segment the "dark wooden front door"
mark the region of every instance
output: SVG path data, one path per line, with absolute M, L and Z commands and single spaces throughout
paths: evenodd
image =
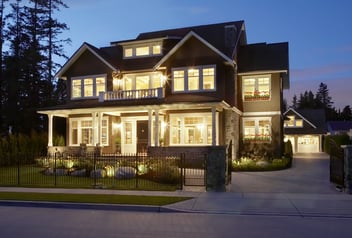
M 147 152 L 148 140 L 148 122 L 147 120 L 145 121 L 137 121 L 137 153 L 145 153 Z

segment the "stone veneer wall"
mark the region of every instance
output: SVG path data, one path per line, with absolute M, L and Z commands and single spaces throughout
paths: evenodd
M 345 188 L 347 193 L 352 194 L 352 145 L 343 145 L 342 147 L 344 150 L 344 177 L 345 175 L 344 182 Z
M 225 113 L 225 119 L 224 123 L 225 129 L 224 127 L 225 135 L 225 144 L 228 145 L 232 142 L 232 153 L 231 157 L 233 161 L 234 160 L 237 159 L 239 152 L 239 139 L 240 141 L 239 134 L 239 128 L 240 118 L 239 114 L 232 110 L 226 110 Z

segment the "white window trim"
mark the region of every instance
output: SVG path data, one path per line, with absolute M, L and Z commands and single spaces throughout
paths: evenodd
M 92 126 L 93 140 L 94 142 L 94 133 L 98 133 L 98 132 L 97 128 L 93 125 L 94 122 L 92 117 L 80 117 L 78 118 L 69 118 L 69 145 L 72 146 L 79 146 L 82 141 L 81 125 L 82 121 L 92 121 Z M 72 124 L 75 120 L 77 123 L 77 127 L 78 133 L 77 138 L 78 144 L 73 144 L 72 141 Z M 109 121 L 108 117 L 102 117 L 101 121 L 102 120 L 106 120 L 107 122 L 107 142 L 106 144 L 102 144 L 102 146 L 108 146 L 109 144 Z M 98 139 L 100 143 L 102 140 L 102 138 L 99 138 Z M 91 144 L 86 144 L 89 146 L 94 146 Z M 102 132 L 100 136 L 101 137 L 102 136 Z M 99 124 L 102 122 L 98 122 Z M 95 129 L 97 130 L 95 131 L 94 131 Z
M 286 125 L 286 121 L 292 121 L 290 120 L 284 120 L 284 127 L 287 128 L 303 128 L 304 120 L 300 118 L 298 119 L 297 120 L 296 116 L 294 116 L 293 124 L 292 126 Z M 301 126 L 297 126 L 297 121 L 302 121 L 302 125 Z
M 184 67 L 172 68 L 172 93 L 176 93 L 193 92 L 209 92 L 216 91 L 216 86 L 217 88 L 216 81 L 217 81 L 216 78 L 217 78 L 216 73 L 216 65 L 202 65 L 200 66 L 188 67 Z M 212 89 L 203 89 L 203 69 L 205 69 L 206 68 L 213 68 L 214 70 L 214 88 Z M 198 69 L 199 71 L 199 89 L 197 90 L 189 90 L 188 87 L 188 70 L 190 69 Z M 184 90 L 175 91 L 174 88 L 174 80 L 173 76 L 174 74 L 173 72 L 175 71 L 183 71 L 184 73 Z
M 251 102 L 266 101 L 270 101 L 272 96 L 271 78 L 271 74 L 262 74 L 264 75 L 259 75 L 243 76 L 242 79 L 242 100 L 245 102 Z M 269 99 L 265 100 L 251 100 L 245 99 L 244 90 L 244 81 L 247 79 L 255 79 L 255 90 L 259 89 L 258 88 L 258 78 L 264 78 L 267 77 L 269 78 Z
M 272 118 L 270 117 L 247 117 L 242 119 L 242 130 L 243 134 L 242 139 L 244 141 L 251 141 L 253 140 L 246 140 L 245 137 L 244 133 L 245 131 L 245 122 L 248 121 L 254 121 L 255 123 L 255 135 L 259 135 L 259 121 L 264 120 L 268 120 L 270 123 L 270 130 L 269 137 L 270 135 L 270 140 L 266 141 L 265 139 L 263 142 L 271 142 L 272 140 Z M 253 141 L 256 141 L 255 138 Z
M 71 79 L 71 98 L 72 100 L 81 99 L 90 99 L 99 98 L 99 96 L 96 91 L 97 89 L 96 79 L 101 77 L 105 78 L 105 87 L 104 91 L 106 92 L 107 88 L 107 75 L 105 74 L 102 74 L 98 75 L 89 75 L 85 76 L 73 77 Z M 84 79 L 89 79 L 87 78 L 92 78 L 93 80 L 93 96 L 87 96 L 87 97 L 83 95 L 84 93 Z M 73 81 L 76 80 L 80 80 L 81 82 L 81 96 L 79 97 L 73 97 Z
M 136 78 L 140 76 L 148 76 L 149 78 L 149 89 L 154 89 L 152 79 L 154 79 L 159 76 L 160 76 L 160 87 L 162 87 L 164 82 L 163 81 L 163 76 L 162 72 L 158 71 L 154 72 L 130 74 L 125 74 L 122 80 L 122 84 L 123 90 L 127 90 L 124 88 L 126 88 L 125 83 L 125 79 L 128 78 L 132 79 L 132 90 L 136 90 Z
M 159 42 L 153 42 L 142 44 L 131 45 L 127 45 L 123 46 L 123 58 L 126 59 L 140 58 L 147 57 L 159 56 L 162 55 L 162 43 L 161 41 Z M 145 55 L 137 55 L 137 48 L 141 48 L 139 47 L 148 47 L 149 49 L 149 53 Z M 161 46 L 160 47 L 160 53 L 156 54 L 153 53 L 153 47 L 157 45 Z M 125 51 L 127 49 L 132 49 L 132 56 L 126 56 Z
M 180 127 L 181 125 L 180 132 L 180 137 L 181 139 L 179 144 L 175 143 L 172 142 L 172 133 L 171 123 L 170 126 L 169 141 L 170 145 L 175 146 L 198 146 L 211 145 L 211 143 L 207 143 L 206 133 L 203 134 L 203 139 L 204 143 L 200 144 L 201 143 L 194 144 L 184 143 L 184 139 L 185 127 L 184 118 L 187 117 L 201 117 L 206 118 L 206 116 L 210 116 L 213 114 L 210 112 L 208 113 L 206 112 L 202 113 L 178 113 L 170 114 L 169 119 L 170 123 L 172 119 L 172 118 L 176 117 L 181 118 L 181 122 Z M 216 112 L 215 124 L 218 125 L 219 118 L 219 114 L 220 113 Z M 216 126 L 216 144 L 218 144 L 218 136 L 219 128 Z M 207 128 L 205 126 L 202 132 L 206 132 Z

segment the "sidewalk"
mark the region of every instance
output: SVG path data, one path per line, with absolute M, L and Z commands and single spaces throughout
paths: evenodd
M 167 212 L 180 212 L 222 214 L 251 215 L 297 216 L 306 217 L 329 217 L 352 218 L 352 195 L 342 193 L 334 194 L 313 194 L 263 193 L 207 192 L 197 192 L 187 191 L 165 192 L 133 191 L 100 190 L 98 189 L 53 189 L 0 187 L 0 192 L 36 192 L 49 193 L 102 194 L 110 194 L 156 196 L 176 196 L 193 197 L 193 199 L 161 207 L 155 206 L 141 206 L 121 205 L 99 204 L 50 203 L 42 202 L 25 202 L 1 201 L 0 205 L 38 206 L 51 207 L 103 209 L 108 210 Z

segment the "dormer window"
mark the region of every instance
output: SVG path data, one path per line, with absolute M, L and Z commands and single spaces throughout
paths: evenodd
M 124 54 L 124 58 L 128 58 L 147 57 L 161 55 L 162 53 L 162 43 L 160 42 L 149 42 L 151 43 L 132 45 L 124 45 L 123 48 Z
M 105 92 L 106 90 L 106 75 L 96 75 L 92 76 L 78 77 L 72 78 L 71 89 L 71 98 L 73 99 L 90 98 L 96 98 L 98 97 L 100 92 Z
M 294 116 L 287 116 L 287 120 L 284 121 L 284 127 L 286 128 L 291 127 L 298 128 L 302 128 L 303 126 L 303 120 L 299 118 L 297 118 L 293 115 Z

